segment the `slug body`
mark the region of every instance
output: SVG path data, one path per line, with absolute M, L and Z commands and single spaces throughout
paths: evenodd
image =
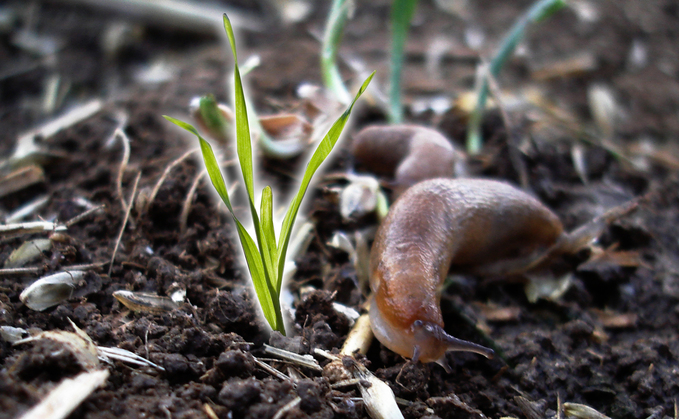
M 372 126 L 364 129 L 355 136 L 352 146 L 352 153 L 356 162 L 377 175 L 388 176 L 394 176 L 394 197 L 398 196 L 411 186 L 421 181 L 436 178 L 452 178 L 457 172 L 464 171 L 464 161 L 463 154 L 455 149 L 449 141 L 441 134 L 433 129 L 411 125 L 394 125 L 392 126 Z
M 470 351 L 492 358 L 493 351 L 479 345 L 454 338 L 446 333 L 440 308 L 440 293 L 443 282 L 451 267 L 473 273 L 488 272 L 498 268 L 503 271 L 526 263 L 551 246 L 562 236 L 563 228 L 557 216 L 531 196 L 509 185 L 497 181 L 464 179 L 432 179 L 418 184 L 407 190 L 394 204 L 378 230 L 371 253 L 370 284 L 372 292 L 370 310 L 371 327 L 378 340 L 391 350 L 403 356 L 426 362 L 437 362 L 449 371 L 445 358 L 446 351 Z

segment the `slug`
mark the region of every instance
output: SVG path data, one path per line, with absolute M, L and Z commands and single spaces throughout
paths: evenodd
M 492 350 L 476 344 L 458 339 L 446 333 L 440 307 L 440 293 L 443 282 L 450 269 L 473 273 L 504 272 L 521 269 L 552 247 L 564 234 L 562 225 L 558 217 L 536 199 L 512 186 L 497 181 L 464 179 L 432 179 L 417 184 L 406 191 L 394 204 L 378 229 L 371 253 L 370 268 L 370 286 L 372 291 L 369 313 L 372 330 L 380 342 L 393 351 L 414 361 L 437 362 L 450 372 L 445 356 L 447 351 L 465 351 L 477 353 L 490 358 L 494 355 Z
M 436 178 L 450 178 L 465 171 L 463 154 L 455 149 L 449 141 L 440 133 L 432 129 L 413 125 L 395 125 L 391 126 L 371 126 L 360 131 L 354 138 L 351 151 L 354 157 L 355 162 L 372 172 L 382 176 L 394 176 L 393 189 L 396 198 L 412 185 L 424 180 Z

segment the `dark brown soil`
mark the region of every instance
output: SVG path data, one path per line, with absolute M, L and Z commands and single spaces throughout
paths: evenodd
M 140 172 L 139 193 L 147 197 L 167 166 L 197 143 L 162 118 L 165 113 L 186 120 L 190 98 L 210 93 L 225 101 L 230 52 L 214 38 L 136 22 L 131 28 L 131 40 L 114 56 L 104 54 L 101 38 L 112 23 L 126 20 L 125 15 L 57 2 L 9 2 L 0 7 L 15 23 L 0 28 L 0 153 L 9 157 L 19 134 L 90 98 L 105 101 L 104 111 L 41 142 L 47 150 L 63 155 L 43 163 L 46 181 L 0 198 L 1 216 L 42 195 L 50 199 L 31 219 L 68 220 L 84 211 L 83 200 L 106 207 L 69 228 L 64 239 L 35 263 L 39 273 L 0 276 L 0 325 L 22 328 L 33 334 L 45 330 L 71 330 L 69 318 L 101 346 L 125 348 L 163 367 L 164 371 L 114 362 L 107 383 L 88 398 L 69 418 L 207 417 L 207 405 L 221 418 L 271 418 L 298 395 L 301 401 L 282 418 L 368 418 L 356 388 L 332 388 L 319 373 L 303 368 L 292 382 L 278 379 L 256 365 L 254 357 L 264 357 L 263 342 L 306 355 L 316 349 L 339 350 L 350 328 L 348 319 L 333 309 L 333 300 L 360 310 L 365 300 L 356 284 L 356 273 L 347 256 L 326 244 L 336 230 L 352 231 L 376 223 L 371 219 L 343 222 L 335 202 L 319 189 L 312 190 L 306 212 L 315 227 L 309 251 L 297 259 L 298 271 L 291 284 L 296 310 L 290 338 L 271 333 L 259 316 L 232 222 L 206 180 L 199 184 L 183 233 L 179 228 L 182 205 L 203 164 L 190 158 L 173 168 L 147 211 L 136 201 L 109 275 L 109 264 L 125 213 L 115 186 L 123 153 L 120 141 L 110 142 L 120 109 L 130 117 L 124 129 L 130 139 L 131 157 L 122 181 L 126 200 Z M 404 417 L 548 417 L 556 414 L 557 401 L 586 404 L 613 418 L 674 417 L 679 390 L 679 184 L 675 155 L 665 150 L 650 157 L 630 154 L 640 139 L 662 151 L 679 139 L 679 7 L 674 0 L 584 2 L 598 9 L 598 22 L 586 23 L 569 8 L 533 30 L 523 49 L 498 80 L 511 93 L 532 86 L 590 132 L 594 130 L 587 100 L 587 89 L 600 82 L 613 89 L 622 112 L 614 127 L 616 149 L 648 164 L 634 167 L 580 131 L 537 129 L 529 111 L 509 112 L 522 143 L 520 157 L 531 191 L 560 216 L 569 231 L 615 206 L 642 196 L 638 210 L 611 223 L 599 241 L 600 247 L 626 251 L 634 263 L 586 263 L 586 252 L 565 261 L 573 283 L 561 298 L 529 304 L 520 282 L 469 277 L 457 280 L 444 292 L 442 307 L 447 331 L 461 338 L 495 346 L 500 355 L 493 360 L 459 352 L 448 356 L 454 373 L 448 374 L 436 364 L 413 364 L 374 342 L 363 362 L 401 398 Z M 489 55 L 517 16 L 531 1 L 473 1 L 467 21 L 440 11 L 431 1 L 420 2 L 407 47 L 404 87 L 408 106 L 439 95 L 453 99 L 472 88 L 478 53 L 464 45 L 464 29 L 474 26 L 486 35 L 482 56 Z M 305 22 L 285 26 L 273 24 L 265 6 L 248 9 L 266 23 L 265 31 L 239 31 L 240 57 L 259 53 L 263 64 L 248 77 L 261 114 L 298 108 L 295 90 L 303 82 L 320 83 L 318 34 L 322 32 L 327 6 L 316 8 Z M 17 417 L 37 403 L 57 382 L 83 371 L 75 358 L 49 342 L 13 346 L 0 340 L 0 418 Z M 343 40 L 342 53 L 362 59 L 383 83 L 387 78 L 389 1 L 360 2 Z M 70 300 L 41 313 L 20 303 L 19 293 L 37 278 L 71 265 L 100 263 L 104 268 L 89 272 Z M 506 128 L 497 112 L 486 118 L 487 147 L 472 165 L 473 174 L 520 183 L 519 170 L 511 161 Z M 179 309 L 160 315 L 131 313 L 111 295 L 118 289 L 166 294 L 177 288 L 186 290 L 186 301 Z M 454 112 L 442 114 L 408 111 L 407 120 L 438 127 L 461 145 L 465 125 Z M 534 70 L 579 54 L 591 54 L 596 64 L 585 71 L 537 81 Z M 52 57 L 42 57 L 17 46 L 14 38 L 26 27 L 63 45 Z M 299 163 L 263 162 L 263 177 L 281 192 L 289 190 Z M 141 84 L 134 76 L 136 69 L 162 56 L 175 67 L 169 79 L 159 84 Z M 46 82 L 51 75 L 60 75 L 66 96 L 51 114 L 40 113 Z M 427 71 L 426 53 L 436 38 L 450 41 L 437 75 Z M 350 135 L 371 122 L 385 122 L 380 110 L 364 105 L 355 111 Z M 583 184 L 571 158 L 574 144 L 582 138 L 589 182 Z M 348 135 L 328 167 L 337 172 L 349 170 Z M 29 237 L 24 236 L 0 241 L 0 263 Z M 631 60 L 630 50 L 641 45 L 647 53 L 646 61 Z M 487 314 L 502 307 L 516 315 L 500 320 Z M 287 374 L 287 365 L 272 363 Z M 473 318 L 478 329 L 462 318 Z

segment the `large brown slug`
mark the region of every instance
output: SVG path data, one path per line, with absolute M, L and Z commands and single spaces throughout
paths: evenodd
M 452 178 L 457 172 L 464 171 L 464 161 L 463 154 L 455 149 L 449 141 L 441 134 L 433 129 L 411 125 L 395 125 L 391 126 L 371 126 L 360 131 L 354 138 L 352 146 L 352 153 L 356 162 L 377 175 L 394 177 L 393 187 L 396 198 L 412 185 L 424 180 L 436 178 Z
M 437 362 L 449 371 L 445 358 L 446 351 L 470 351 L 492 358 L 493 351 L 479 345 L 454 338 L 446 333 L 440 307 L 440 293 L 443 282 L 451 267 L 474 273 L 506 271 L 513 267 L 525 266 L 557 242 L 563 234 L 563 227 L 557 216 L 533 197 L 511 186 L 497 181 L 462 179 L 434 179 L 419 183 L 406 191 L 394 204 L 378 230 L 371 254 L 371 288 L 370 321 L 374 333 L 381 343 L 398 354 L 424 362 Z

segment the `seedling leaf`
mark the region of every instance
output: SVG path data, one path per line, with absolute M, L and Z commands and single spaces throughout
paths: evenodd
M 225 183 L 217 161 L 211 146 L 198 132 L 192 125 L 168 116 L 164 116 L 167 120 L 196 135 L 199 140 L 206 168 L 214 187 L 229 210 L 236 225 L 239 237 L 256 292 L 265 317 L 275 331 L 282 327 L 282 322 L 279 314 L 280 310 L 277 303 L 278 294 L 274 294 L 273 290 L 266 278 L 266 273 L 262 261 L 262 257 L 253 239 L 235 215 L 232 208 Z
M 278 293 L 274 291 L 267 280 L 265 269 L 262 262 L 262 257 L 255 242 L 240 222 L 233 215 L 233 218 L 237 225 L 239 237 L 246 259 L 258 299 L 265 317 L 272 329 L 284 332 L 284 326 L 281 320 L 280 309 L 278 302 Z
M 194 134 L 199 140 L 201 149 L 207 172 L 215 189 L 230 211 L 233 212 L 225 183 L 220 169 L 211 146 L 198 132 L 193 126 L 180 120 L 164 115 L 165 119 Z
M 274 266 L 271 262 L 272 258 L 267 258 L 267 248 L 260 223 L 255 204 L 253 166 L 251 138 L 245 98 L 237 58 L 237 54 L 232 26 L 226 14 L 223 15 L 224 26 L 231 46 L 234 59 L 234 81 L 236 133 L 238 157 L 249 200 L 249 204 L 251 212 L 259 248 L 259 252 L 263 259 L 265 269 L 264 271 L 267 288 L 272 288 L 274 281 L 273 276 L 274 270 Z
M 277 260 L 275 232 L 273 222 L 273 198 L 271 186 L 267 186 L 262 191 L 260 208 L 261 224 L 262 229 L 261 236 L 263 240 L 262 247 L 262 253 L 269 278 L 275 278 L 277 273 L 276 265 Z
M 278 247 L 278 271 L 277 280 L 274 286 L 276 292 L 280 292 L 281 285 L 286 254 L 294 222 L 296 218 L 303 198 L 308 188 L 312 177 L 320 165 L 327 157 L 338 140 L 342 131 L 357 100 L 364 92 L 367 88 L 375 73 L 374 71 L 364 82 L 350 105 L 340 117 L 335 122 L 318 146 L 311 158 L 306 168 L 298 191 L 291 203 L 285 216 L 281 230 Z

